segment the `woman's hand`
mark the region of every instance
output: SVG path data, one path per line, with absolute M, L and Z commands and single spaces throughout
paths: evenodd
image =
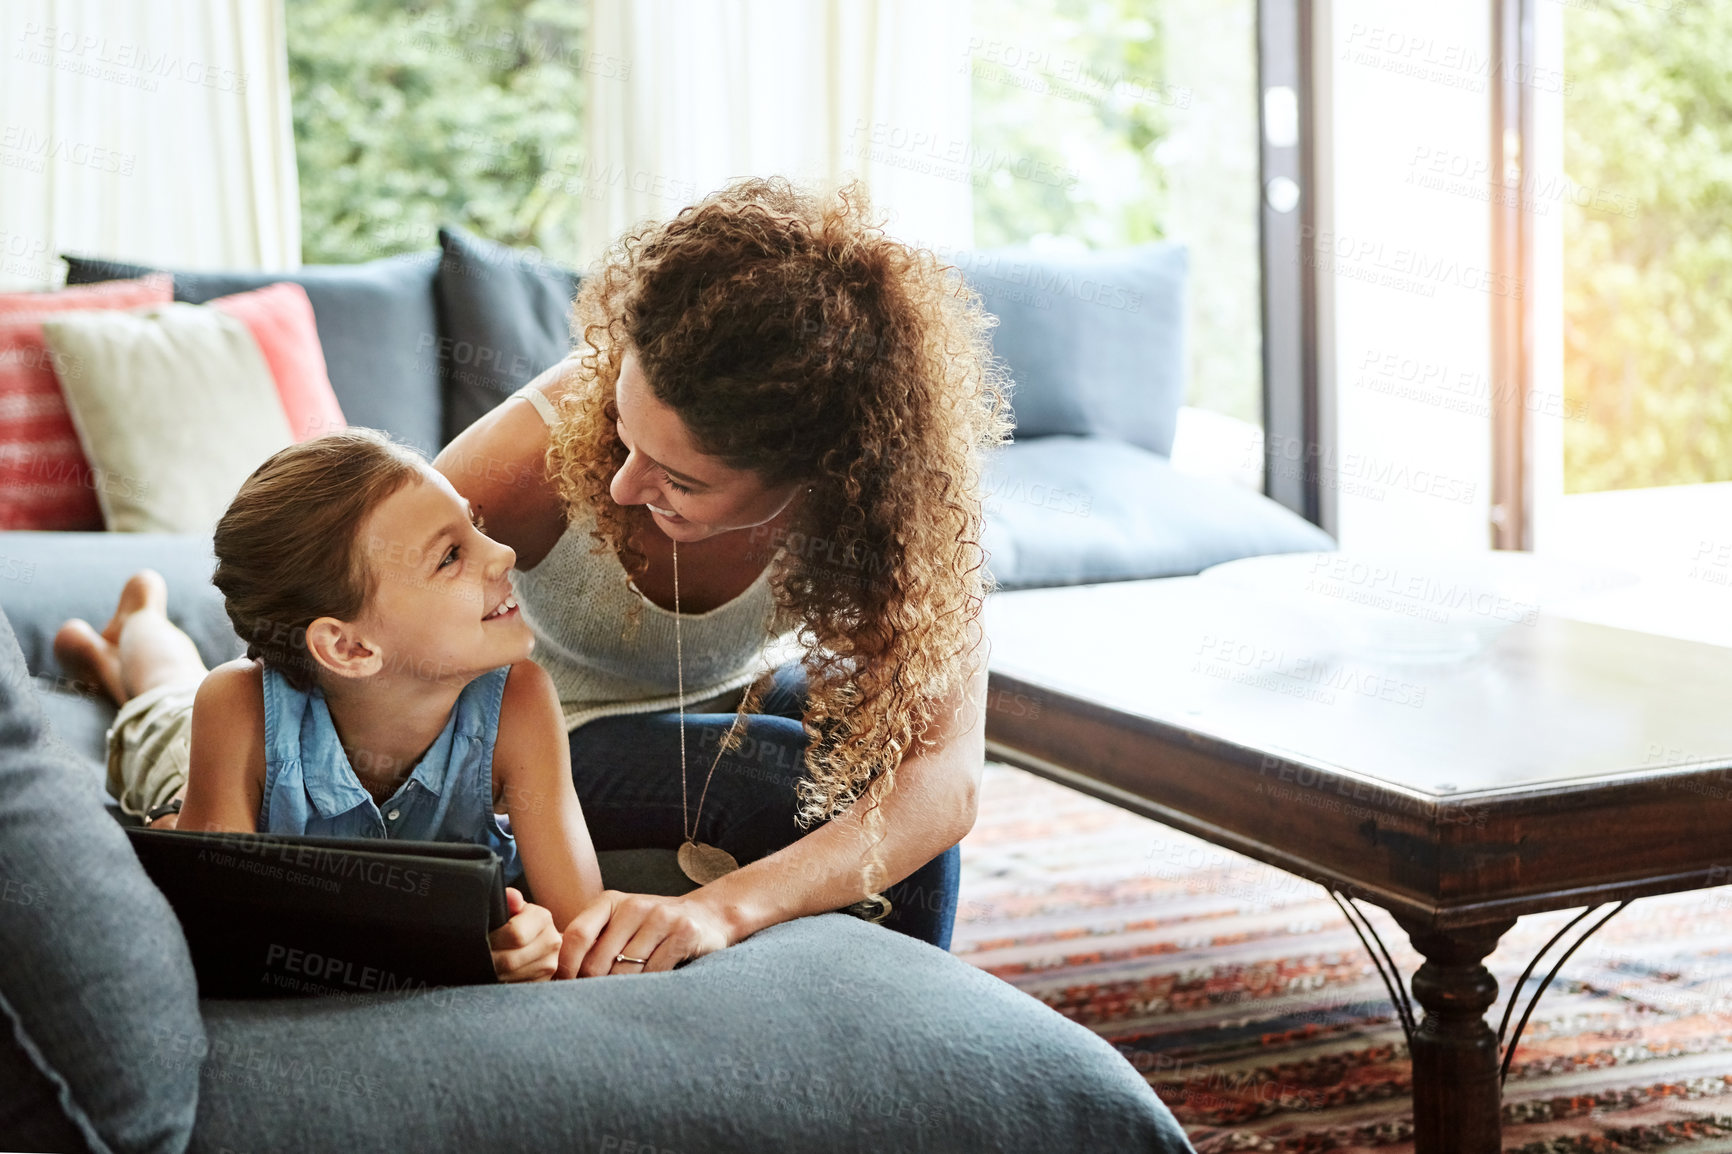
M 565 929 L 556 975 L 561 978 L 668 971 L 680 963 L 729 946 L 728 929 L 719 914 L 693 894 L 677 897 L 625 893 L 609 890 L 580 913 Z M 645 964 L 614 960 L 622 954 L 631 959 L 645 959 Z
M 488 936 L 496 973 L 502 982 L 544 981 L 553 977 L 560 957 L 561 939 L 550 912 L 544 907 L 526 902 L 518 888 L 506 887 L 506 898 L 510 919 Z

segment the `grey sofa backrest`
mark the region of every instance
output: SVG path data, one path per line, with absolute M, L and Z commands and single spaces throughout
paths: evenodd
M 170 269 L 175 279 L 175 298 L 199 305 L 214 298 L 291 280 L 306 289 L 326 361 L 326 372 L 347 423 L 386 430 L 431 455 L 441 447 L 445 405 L 440 384 L 440 336 L 433 292 L 439 254 L 432 250 L 350 265 L 306 265 L 291 272 L 186 272 Z M 140 276 L 156 270 L 140 265 L 67 255 L 66 283 L 79 284 Z
M 211 272 L 173 270 L 175 300 L 195 303 L 288 280 L 303 286 L 312 306 L 329 378 L 347 423 L 386 430 L 432 455 L 442 446 L 444 400 L 441 380 L 440 343 L 434 287 L 440 254 L 431 250 L 350 265 L 308 265 L 292 272 L 231 271 Z M 145 266 L 67 255 L 69 285 L 140 276 L 154 270 Z
M 196 303 L 286 280 L 304 286 L 312 306 L 329 378 L 348 423 L 384 429 L 432 454 L 513 391 L 564 357 L 569 346 L 568 315 L 579 274 L 533 253 L 509 249 L 449 225 L 439 230 L 440 249 L 345 265 L 310 265 L 291 272 L 173 270 L 175 299 Z M 68 254 L 68 284 L 137 277 L 155 270 L 146 266 Z
M 304 285 L 313 307 L 330 379 L 349 423 L 386 429 L 432 454 L 475 419 L 564 354 L 570 300 L 579 276 L 569 270 L 449 228 L 441 230 L 442 249 L 351 265 L 306 266 L 292 273 L 174 271 L 176 299 L 195 303 L 285 280 Z M 1052 435 L 1100 436 L 1168 455 L 1186 386 L 1187 249 L 1178 243 L 1155 243 L 1107 253 L 1056 253 L 1016 247 L 945 254 L 999 320 L 991 341 L 1014 381 L 1012 402 L 1019 439 Z M 68 255 L 69 285 L 144 275 L 149 267 Z
M 950 258 L 1000 322 L 991 336 L 995 354 L 1006 363 L 1014 383 L 1012 399 L 1018 439 L 1061 434 L 1107 437 L 1168 456 L 1186 387 L 1186 296 L 1189 254 L 1181 243 L 1155 243 L 1107 253 L 1056 253 L 1016 247 L 950 254 Z

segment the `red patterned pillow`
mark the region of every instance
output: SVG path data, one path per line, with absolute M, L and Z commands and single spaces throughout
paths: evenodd
M 91 471 L 68 411 L 40 325 L 44 316 L 72 310 L 117 310 L 172 301 L 172 277 L 156 273 L 136 280 L 114 281 L 51 292 L 0 294 L 0 530 L 102 530 L 104 526 Z

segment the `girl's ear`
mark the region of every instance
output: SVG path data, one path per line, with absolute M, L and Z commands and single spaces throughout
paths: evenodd
M 366 643 L 355 625 L 328 616 L 316 619 L 306 629 L 306 646 L 313 659 L 337 677 L 353 678 L 370 676 L 382 669 L 382 655 Z

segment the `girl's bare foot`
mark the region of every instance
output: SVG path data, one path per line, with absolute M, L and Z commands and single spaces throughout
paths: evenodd
M 119 646 L 121 633 L 128 619 L 140 611 L 150 611 L 166 617 L 167 601 L 166 582 L 155 570 L 144 569 L 133 575 L 124 586 L 114 615 L 100 632 L 83 619 L 71 618 L 57 631 L 52 645 L 56 658 L 67 677 L 102 688 L 119 705 L 128 698 L 122 677 Z
M 124 702 L 119 670 L 118 646 L 111 644 L 86 621 L 80 618 L 72 618 L 63 623 L 53 639 L 53 650 L 61 670 L 69 680 L 103 690 L 117 705 Z

